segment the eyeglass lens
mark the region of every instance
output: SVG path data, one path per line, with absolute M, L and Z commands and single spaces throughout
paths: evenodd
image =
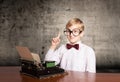
M 65 35 L 71 35 L 71 32 L 74 36 L 78 36 L 82 31 L 79 30 L 81 29 L 73 29 L 72 31 L 69 29 L 67 29 L 64 31 Z

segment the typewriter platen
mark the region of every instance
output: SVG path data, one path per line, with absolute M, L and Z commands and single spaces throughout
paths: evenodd
M 17 46 L 16 48 L 21 58 L 20 59 L 21 65 L 20 63 L 21 67 L 20 73 L 21 73 L 32 76 L 39 78 L 43 78 L 50 77 L 62 74 L 66 74 L 65 70 L 61 68 L 60 67 L 55 65 L 55 61 L 45 61 L 45 63 L 41 63 L 41 61 L 38 55 L 31 53 L 30 52 L 28 48 L 26 47 Z

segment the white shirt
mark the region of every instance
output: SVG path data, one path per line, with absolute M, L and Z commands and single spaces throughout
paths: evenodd
M 78 42 L 79 46 L 79 50 L 74 49 L 76 48 L 67 49 L 66 46 L 67 45 L 63 45 L 61 46 L 56 50 L 55 51 L 50 49 L 49 50 L 46 55 L 45 57 L 45 61 L 55 61 L 57 65 L 58 64 L 60 63 L 60 67 L 66 70 L 78 71 L 83 72 L 91 72 L 96 73 L 96 61 L 95 54 L 92 48 L 80 42 Z

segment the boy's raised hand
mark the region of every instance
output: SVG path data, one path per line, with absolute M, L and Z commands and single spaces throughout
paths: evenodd
M 57 36 L 58 37 L 53 38 L 51 44 L 52 42 L 51 49 L 53 49 L 54 50 L 58 45 L 60 42 L 60 35 L 61 37 L 60 31 Z

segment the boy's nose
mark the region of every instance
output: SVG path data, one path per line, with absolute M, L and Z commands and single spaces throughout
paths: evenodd
M 73 33 L 71 32 L 69 36 L 74 37 Z

